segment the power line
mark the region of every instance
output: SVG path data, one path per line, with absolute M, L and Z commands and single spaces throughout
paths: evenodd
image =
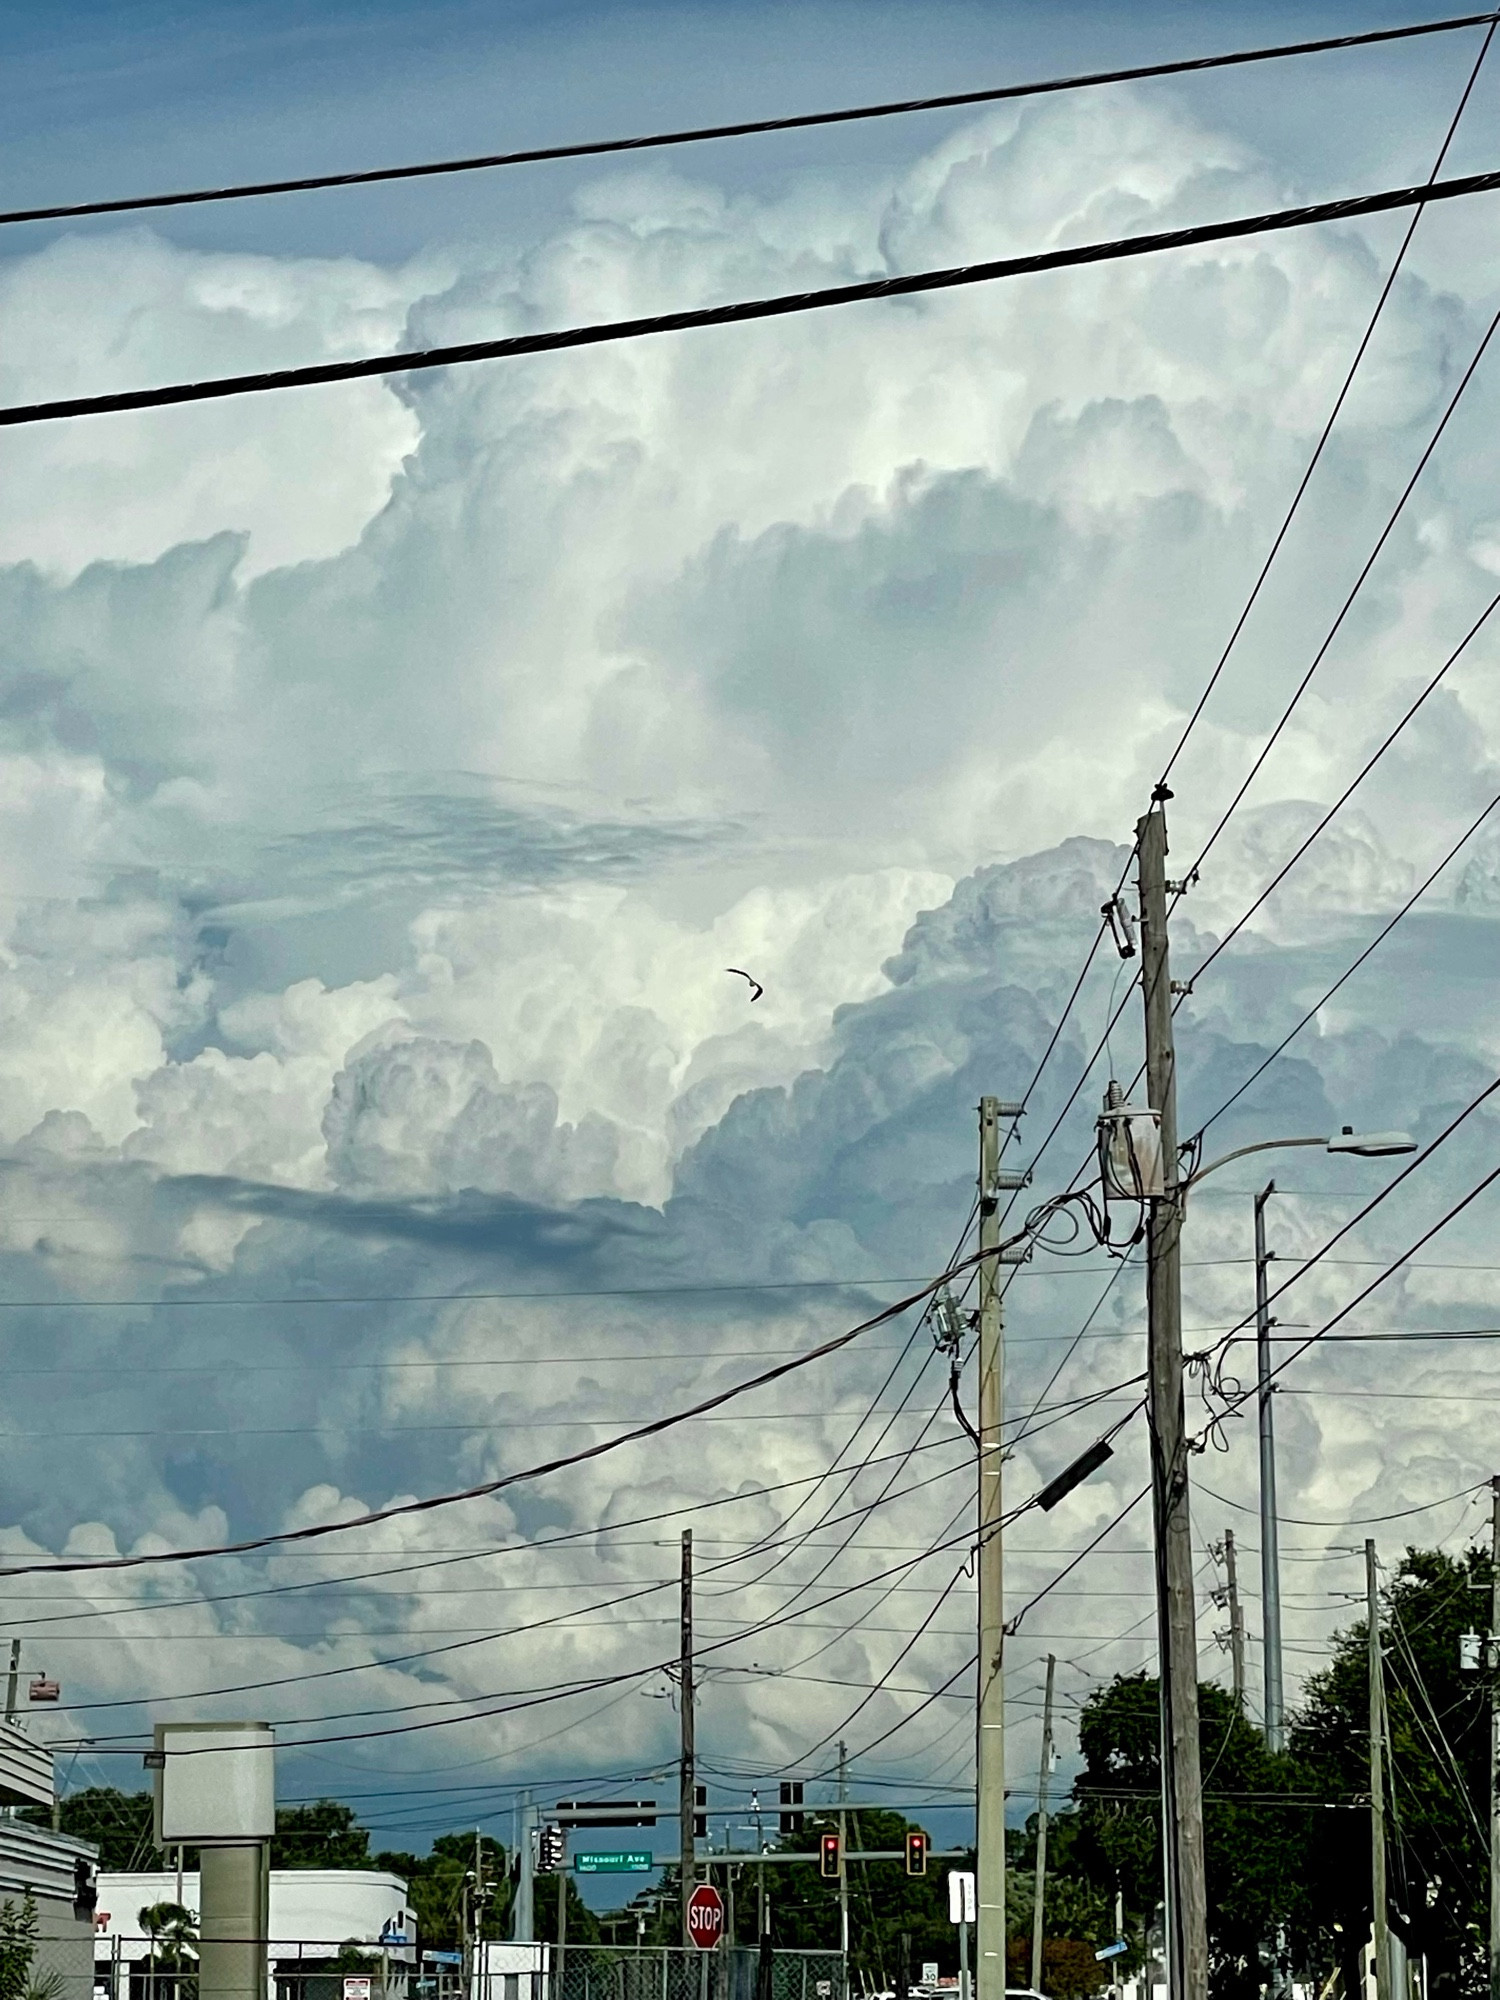
M 453 1492 L 399 1503 L 338 1522 L 320 1523 L 225 1543 L 159 1553 L 3 1566 L 0 1576 L 66 1573 L 128 1568 L 236 1554 L 305 1541 L 494 1494 L 663 1433 L 844 1348 L 863 1333 L 920 1303 L 952 1275 L 950 1271 L 869 1319 L 815 1347 L 697 1403 L 580 1450 Z
M 1416 207 L 1376 301 L 1374 309 L 1293 497 L 1226 643 L 1196 703 L 1161 774 L 1158 787 L 1166 785 L 1188 739 L 1201 716 L 1254 609 L 1330 439 L 1394 287 L 1423 214 L 1422 206 Z M 1496 22 L 1492 19 L 1444 137 L 1428 180 L 1435 182 L 1447 156 L 1494 37 Z M 1210 847 L 1264 760 L 1264 750 L 1209 842 Z
M 0 408 L 0 426 L 19 426 L 85 416 L 199 403 L 290 388 L 314 386 L 597 346 L 655 335 L 780 318 L 849 304 L 923 294 L 1043 272 L 1076 268 L 1376 214 L 1500 189 L 1499 171 L 1281 209 L 1261 214 L 960 266 L 887 276 L 812 290 L 531 334 L 131 390 Z
M 1408 40 L 1494 23 L 1494 13 L 1482 13 L 1394 28 L 1075 75 L 976 90 L 599 141 L 582 142 L 362 170 L 0 212 L 0 226 L 171 208 L 376 184 L 657 149 L 981 105 Z
M 1436 1510 L 1480 1491 L 1485 1482 L 1480 1481 L 1469 1487 L 1428 1502 L 1374 1516 L 1362 1517 L 1343 1515 L 1336 1520 L 1313 1520 L 1290 1516 L 1278 1511 L 1277 1520 L 1290 1525 L 1329 1529 L 1380 1524 Z M 1201 1479 L 1195 1482 L 1196 1487 L 1218 1503 L 1245 1514 L 1258 1515 L 1259 1506 L 1247 1506 L 1207 1487 Z

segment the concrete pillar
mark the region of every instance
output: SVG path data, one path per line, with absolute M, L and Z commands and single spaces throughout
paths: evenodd
M 200 2000 L 270 2000 L 267 1981 L 268 1890 L 269 1886 L 268 1849 L 264 1843 L 204 1846 L 200 1854 Z

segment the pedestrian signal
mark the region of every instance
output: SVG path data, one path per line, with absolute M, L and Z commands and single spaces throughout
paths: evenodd
M 923 1830 L 907 1831 L 905 1840 L 906 1872 L 908 1876 L 924 1876 L 927 1871 L 929 1837 Z
M 836 1833 L 824 1833 L 820 1840 L 820 1874 L 823 1879 L 838 1879 L 841 1874 L 841 1836 Z

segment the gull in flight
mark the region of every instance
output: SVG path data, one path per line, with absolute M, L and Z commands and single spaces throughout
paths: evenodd
M 757 981 L 747 972 L 739 968 L 726 968 L 727 972 L 746 979 L 752 989 L 750 996 L 750 1000 L 752 1004 L 762 996 L 764 989 L 763 985 Z

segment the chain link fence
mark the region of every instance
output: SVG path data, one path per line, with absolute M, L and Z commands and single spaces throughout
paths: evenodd
M 774 1949 L 769 1955 L 769 1993 L 763 1988 L 760 1951 L 751 1947 L 716 1948 L 570 1945 L 550 1950 L 546 2000 L 848 2000 L 847 1975 L 841 1952 Z M 473 2000 L 528 2000 L 518 1989 L 527 1981 L 499 1971 L 485 1975 Z

